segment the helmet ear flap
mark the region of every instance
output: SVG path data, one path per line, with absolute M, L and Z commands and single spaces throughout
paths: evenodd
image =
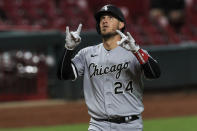
M 125 25 L 121 30 L 121 32 L 125 33 L 124 32 L 125 30 Z
M 99 35 L 100 34 L 101 34 L 100 30 L 100 26 L 98 22 L 96 24 L 96 29 Z

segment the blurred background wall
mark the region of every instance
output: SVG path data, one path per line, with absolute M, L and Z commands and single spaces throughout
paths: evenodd
M 125 1 L 113 0 L 108 1 L 102 0 L 16 0 L 0 0 L 0 101 L 36 100 L 45 99 L 70 99 L 75 100 L 83 98 L 82 85 L 82 77 L 75 82 L 67 81 L 59 81 L 56 76 L 57 64 L 63 52 L 65 40 L 65 27 L 69 26 L 71 30 L 75 30 L 80 22 L 83 24 L 82 35 L 82 42 L 77 48 L 77 50 L 89 46 L 97 44 L 102 41 L 100 37 L 96 32 L 95 27 L 95 21 L 93 16 L 96 11 L 106 4 L 113 4 L 121 8 L 125 16 L 127 24 L 126 28 L 133 36 L 138 44 L 143 48 L 148 50 L 152 56 L 158 60 L 162 70 L 162 76 L 157 80 L 144 82 L 145 90 L 158 90 L 178 88 L 197 85 L 196 69 L 197 63 L 196 59 L 197 53 L 197 0 L 123 0 Z

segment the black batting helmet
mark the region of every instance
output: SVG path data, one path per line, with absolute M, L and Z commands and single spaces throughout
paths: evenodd
M 126 22 L 123 14 L 120 9 L 113 5 L 107 5 L 103 6 L 97 13 L 95 13 L 94 17 L 95 15 L 96 23 L 96 28 L 98 33 L 100 34 L 100 28 L 99 24 L 100 22 L 100 18 L 104 13 L 108 13 L 110 14 L 122 22 L 124 22 L 124 23 L 126 26 Z M 124 32 L 125 28 L 125 26 L 121 29 L 122 32 Z

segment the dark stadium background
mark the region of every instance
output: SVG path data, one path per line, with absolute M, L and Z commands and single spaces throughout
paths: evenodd
M 144 93 L 146 99 L 152 101 L 153 97 L 159 101 L 158 97 L 154 97 L 154 94 L 168 97 L 179 92 L 188 94 L 181 96 L 175 98 L 184 99 L 192 93 L 196 93 L 197 79 L 196 75 L 197 69 L 197 63 L 196 59 L 197 55 L 197 0 L 0 0 L 0 106 L 11 103 L 51 101 L 57 100 L 70 101 L 74 101 L 83 100 L 82 77 L 75 82 L 69 81 L 61 81 L 56 78 L 57 64 L 63 52 L 65 41 L 65 32 L 66 26 L 70 26 L 70 30 L 74 30 L 78 27 L 79 23 L 83 24 L 81 36 L 82 40 L 81 44 L 77 47 L 77 50 L 89 46 L 97 44 L 102 41 L 95 28 L 94 13 L 104 5 L 109 4 L 113 4 L 119 7 L 122 11 L 126 19 L 126 31 L 130 32 L 138 44 L 143 48 L 149 51 L 152 56 L 158 61 L 162 71 L 161 77 L 157 80 L 149 81 L 145 80 L 144 85 L 145 89 Z M 4 126 L 3 125 L 0 118 L 0 126 Z M 8 120 L 10 118 L 4 117 Z M 154 109 L 150 107 L 148 109 Z M 149 117 L 152 115 L 146 115 Z

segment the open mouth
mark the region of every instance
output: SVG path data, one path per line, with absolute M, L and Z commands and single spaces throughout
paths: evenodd
M 109 26 L 103 26 L 103 29 L 101 30 L 106 31 L 108 27 Z
M 109 26 L 105 25 L 104 24 L 103 28 L 107 28 Z

